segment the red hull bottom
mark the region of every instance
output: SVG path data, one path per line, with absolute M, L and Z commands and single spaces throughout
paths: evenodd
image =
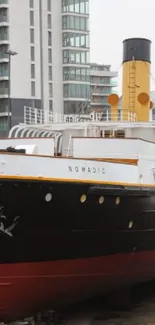
M 54 308 L 60 304 L 75 301 L 108 291 L 115 286 L 127 284 L 134 284 L 143 281 L 147 281 L 155 278 L 155 251 L 150 252 L 145 252 L 126 254 L 120 254 L 112 256 L 105 256 L 97 258 L 92 258 L 51 262 L 15 264 L 11 264 L 0 265 L 0 321 L 14 320 L 35 314 L 37 312 L 49 308 Z

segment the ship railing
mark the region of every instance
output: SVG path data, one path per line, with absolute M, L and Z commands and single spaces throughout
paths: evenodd
M 89 114 L 65 114 L 49 112 L 45 111 L 45 112 L 41 109 L 30 107 L 25 106 L 24 109 L 24 124 L 30 125 L 41 124 L 65 123 L 69 123 L 88 122 L 102 122 L 117 121 L 121 122 L 125 121 L 132 122 L 137 122 L 136 113 L 132 112 L 123 112 L 119 109 L 118 113 L 112 113 L 108 110 L 104 112 L 96 112 L 94 111 Z

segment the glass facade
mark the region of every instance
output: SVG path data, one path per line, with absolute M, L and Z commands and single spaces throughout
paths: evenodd
M 86 64 L 88 65 L 90 61 L 89 58 L 89 52 L 84 51 L 72 50 L 64 50 L 63 53 L 63 63 L 66 64 L 82 64 L 80 65 Z
M 8 50 L 8 45 L 0 45 L 0 60 L 4 59 L 8 59 L 8 55 L 6 53 Z
M 7 23 L 8 21 L 8 10 L 5 8 L 1 8 L 0 11 L 0 23 L 4 23 L 2 22 Z
M 62 17 L 62 29 L 82 31 L 89 31 L 89 19 L 87 17 L 83 17 L 68 15 Z
M 92 93 L 99 94 L 99 95 L 102 94 L 100 95 L 105 94 L 111 94 L 112 92 L 112 87 L 104 86 L 103 87 L 101 86 L 102 87 L 92 86 L 91 89 L 92 89 Z
M 64 91 L 64 112 L 71 114 L 78 113 L 81 103 L 85 102 L 90 100 L 90 54 L 89 47 L 90 49 L 89 24 L 89 0 L 62 0 L 62 31 L 63 63 L 63 79 L 65 83 L 63 91 Z M 69 98 L 69 101 L 66 100 Z
M 4 4 L 8 4 L 8 0 L 0 0 L 0 5 Z
M 116 72 L 110 70 L 110 65 L 104 65 L 92 64 L 91 67 L 91 75 L 90 79 L 91 87 L 91 105 L 93 109 L 101 111 L 106 111 L 110 109 L 110 106 L 108 102 L 108 96 L 112 93 L 114 92 L 113 87 L 113 78 L 116 77 Z M 115 80 L 115 85 L 117 85 L 117 83 Z
M 63 75 L 64 81 L 80 81 L 78 82 L 83 81 L 90 82 L 90 69 L 88 68 L 84 68 L 70 67 L 67 67 L 63 68 Z
M 62 10 L 63 14 L 65 12 L 69 12 L 83 14 L 89 14 L 89 0 L 62 0 Z
M 64 87 L 64 97 L 67 98 L 90 98 L 90 88 L 89 84 L 65 84 Z
M 8 82 L 6 81 L 0 81 L 0 95 L 8 95 Z
M 0 113 L 7 112 L 8 112 L 8 99 L 7 98 L 5 99 L 1 99 L 0 102 Z
M 91 77 L 91 80 L 92 84 L 100 84 L 107 85 L 111 85 L 110 81 L 111 83 L 110 77 L 100 77 L 95 76 Z
M 90 47 L 89 40 L 89 35 L 80 33 L 67 32 L 69 33 L 63 33 L 63 47 L 75 47 L 88 48 Z
M 0 27 L 0 41 L 7 41 L 9 38 L 8 27 Z
M 9 70 L 8 69 L 8 63 L 1 63 L 0 66 L 0 77 L 8 77 Z

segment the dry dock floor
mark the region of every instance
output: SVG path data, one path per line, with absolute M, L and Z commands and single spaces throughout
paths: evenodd
M 105 307 L 104 303 L 101 299 L 98 304 L 92 305 L 85 307 L 84 304 L 81 311 L 80 309 L 74 313 L 73 310 L 72 315 L 68 315 L 68 320 L 64 320 L 61 324 L 66 325 L 151 325 L 155 324 L 155 282 L 147 285 L 141 286 L 134 289 L 135 290 L 132 295 L 133 296 L 131 304 L 125 307 L 121 308 L 114 308 L 110 305 Z
M 31 321 L 17 322 L 11 323 L 6 325 L 151 325 L 155 324 L 155 280 L 154 282 L 134 287 L 131 292 L 130 299 L 128 299 L 128 295 L 123 294 L 123 299 L 121 300 L 126 302 L 121 307 L 121 303 L 119 301 L 119 306 L 114 303 L 116 302 L 111 302 L 105 297 L 100 298 L 90 301 L 80 303 L 73 306 L 69 306 L 62 311 L 57 314 L 55 319 L 49 319 L 48 313 L 45 313 L 46 317 L 39 314 L 39 318 L 36 316 L 31 318 Z

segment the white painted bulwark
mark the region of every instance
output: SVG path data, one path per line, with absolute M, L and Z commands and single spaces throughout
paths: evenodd
M 43 157 L 33 156 L 28 155 L 0 154 L 0 176 L 7 177 L 12 176 L 21 178 L 24 177 L 35 177 L 39 178 L 52 179 L 64 181 L 74 181 L 103 182 L 110 183 L 108 182 L 136 184 L 139 180 L 138 179 L 138 168 L 137 166 L 118 164 L 109 163 L 96 161 L 61 158 Z
M 142 182 L 142 183 L 147 184 L 155 184 L 155 157 L 150 159 L 144 158 L 140 159 L 138 163 L 139 175 L 139 179 L 141 176 Z
M 25 149 L 25 146 L 36 146 L 37 148 L 37 153 L 33 153 L 36 154 L 41 155 L 54 156 L 54 149 L 55 145 L 54 138 L 32 138 L 34 139 L 28 138 L 21 138 L 15 139 L 17 138 L 14 138 L 10 139 L 1 139 L 0 142 L 0 149 L 5 149 L 9 147 L 14 147 L 20 146 L 20 150 L 21 148 Z M 30 153 L 29 151 L 28 153 Z
M 144 141 L 140 139 L 128 139 L 106 138 L 72 138 L 73 157 L 80 158 L 80 157 L 87 158 L 112 158 L 133 159 L 137 159 L 141 156 L 151 156 L 155 157 L 155 143 Z

